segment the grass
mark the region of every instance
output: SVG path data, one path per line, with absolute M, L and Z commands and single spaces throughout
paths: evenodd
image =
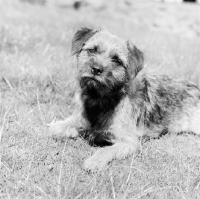
M 75 10 L 63 1 L 48 1 L 44 6 L 11 0 L 4 1 L 0 0 L 0 7 L 0 139 L 0 198 L 109 198 L 162 199 L 196 199 L 200 197 L 200 138 L 192 135 L 168 136 L 142 143 L 139 151 L 133 156 L 121 161 L 117 160 L 112 162 L 104 171 L 98 174 L 87 173 L 82 167 L 84 160 L 94 152 L 96 148 L 88 146 L 86 142 L 79 137 L 76 141 L 67 139 L 55 140 L 48 137 L 48 131 L 46 124 L 50 123 L 54 118 L 62 119 L 70 115 L 74 108 L 73 99 L 75 84 L 76 61 L 70 56 L 71 39 L 76 29 L 83 26 L 106 28 L 113 33 L 128 39 L 135 43 L 146 54 L 146 73 L 166 74 L 176 77 L 188 79 L 200 85 L 200 57 L 199 6 L 187 4 L 170 4 L 147 2 L 132 2 L 130 6 L 120 0 L 117 6 L 113 1 L 103 3 L 101 8 L 85 6 L 79 10 Z

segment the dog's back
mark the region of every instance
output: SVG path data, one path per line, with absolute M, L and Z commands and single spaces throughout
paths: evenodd
M 133 82 L 132 91 L 130 91 L 130 98 L 132 103 L 133 109 L 137 114 L 132 113 L 138 117 L 136 119 L 138 128 L 145 128 L 145 132 L 151 136 L 157 137 L 164 132 L 176 133 L 183 132 L 192 132 L 200 134 L 200 89 L 195 85 L 189 82 L 181 80 L 172 79 L 166 76 L 147 76 L 143 75 L 136 78 Z

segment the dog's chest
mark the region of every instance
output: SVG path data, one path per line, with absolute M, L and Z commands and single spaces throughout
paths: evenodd
M 114 112 L 115 106 L 110 100 L 105 98 L 101 99 L 97 99 L 87 98 L 88 99 L 84 100 L 84 116 L 87 120 L 89 122 L 91 130 L 102 130 L 107 129 L 111 120 L 112 116 Z

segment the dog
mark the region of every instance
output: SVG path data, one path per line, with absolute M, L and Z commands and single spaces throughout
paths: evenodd
M 74 112 L 70 117 L 63 121 L 56 122 L 50 125 L 50 131 L 51 135 L 56 136 L 76 137 L 83 133 L 90 143 L 105 146 L 98 149 L 92 156 L 85 160 L 84 165 L 85 169 L 92 171 L 102 170 L 106 165 L 114 159 L 122 159 L 136 152 L 139 147 L 139 139 L 144 135 L 156 138 L 165 133 L 177 134 L 181 132 L 192 132 L 196 134 L 200 134 L 200 89 L 192 83 L 171 78 L 167 76 L 150 76 L 139 73 L 142 69 L 144 65 L 144 54 L 131 42 L 111 34 L 105 30 L 95 30 L 87 28 L 82 28 L 76 32 L 72 41 L 72 54 L 77 56 L 77 76 L 78 88 L 75 96 L 77 103 Z

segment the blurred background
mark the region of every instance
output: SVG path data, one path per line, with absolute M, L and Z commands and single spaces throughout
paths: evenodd
M 200 5 L 197 0 L 190 1 L 174 0 L 147 1 L 141 0 L 136 1 L 132 0 L 109 0 L 84 0 L 80 1 L 70 0 L 8 0 L 6 1 L 0 0 L 0 52 L 1 70 L 5 72 L 12 67 L 12 71 L 16 69 L 19 74 L 29 71 L 30 75 L 39 73 L 40 75 L 52 70 L 52 68 L 65 66 L 70 70 L 70 57 L 71 40 L 76 30 L 81 27 L 99 28 L 106 29 L 112 33 L 124 38 L 131 40 L 135 45 L 145 53 L 146 59 L 146 66 L 145 70 L 152 73 L 164 73 L 170 75 L 182 76 L 199 83 L 198 75 L 200 71 Z M 14 61 L 14 65 L 10 63 Z

